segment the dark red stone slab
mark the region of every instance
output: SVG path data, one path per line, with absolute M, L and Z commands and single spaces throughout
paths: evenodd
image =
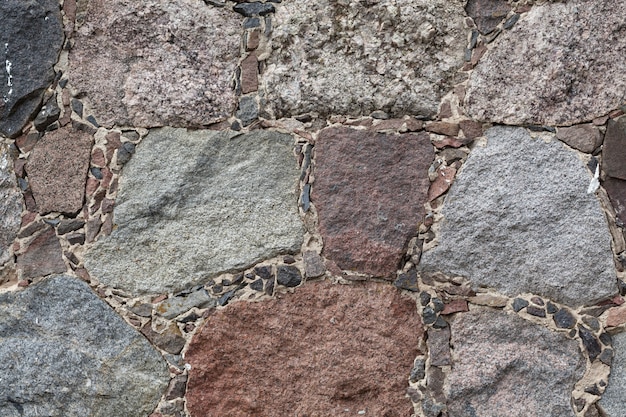
M 53 228 L 48 226 L 48 229 L 42 233 L 32 241 L 24 253 L 17 256 L 17 268 L 22 270 L 24 278 L 34 278 L 56 273 L 62 273 L 66 271 L 66 267 L 62 257 L 62 250 Z
M 323 254 L 341 268 L 388 278 L 396 271 L 408 241 L 417 231 L 417 224 L 423 214 L 429 186 L 427 171 L 434 158 L 434 151 L 427 133 L 396 135 L 384 134 L 346 128 L 329 128 L 320 132 L 315 148 L 315 181 L 313 185 L 312 199 L 318 211 L 320 232 L 324 242 Z
M 239 417 L 330 416 L 357 415 L 362 409 L 371 416 L 405 417 L 411 415 L 412 407 L 405 395 L 408 379 L 423 331 L 414 301 L 403 296 L 390 285 L 378 283 L 335 285 L 322 281 L 307 283 L 294 292 L 266 302 L 237 302 L 209 316 L 204 326 L 194 337 L 184 357 L 191 367 L 187 392 L 187 405 L 191 415 L 206 417 Z
M 603 150 L 602 167 L 606 174 L 612 177 L 626 180 L 626 117 L 621 117 L 617 120 L 609 119 L 605 136 Z

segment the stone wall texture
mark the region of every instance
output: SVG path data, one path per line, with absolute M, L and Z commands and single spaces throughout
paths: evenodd
M 321 0 L 316 2 L 285 0 L 4 0 L 0 10 L 0 417 L 253 417 L 294 416 L 451 417 L 624 417 L 626 413 L 626 0 Z

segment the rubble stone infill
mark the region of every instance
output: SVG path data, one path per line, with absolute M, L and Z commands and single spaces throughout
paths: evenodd
M 625 416 L 626 364 L 626 100 L 624 64 L 626 0 L 572 0 L 557 2 L 527 0 L 235 1 L 8 0 L 0 4 L 0 224 L 0 415 L 11 417 L 60 416 L 165 417 L 286 416 L 488 417 L 515 416 L 620 417 Z

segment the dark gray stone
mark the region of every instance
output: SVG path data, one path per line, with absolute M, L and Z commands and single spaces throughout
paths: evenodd
M 40 111 L 35 119 L 33 123 L 37 130 L 42 131 L 46 129 L 47 127 L 58 119 L 60 115 L 60 109 L 58 106 L 55 95 L 49 99 Z
M 431 364 L 435 366 L 446 366 L 451 364 L 450 341 L 450 328 L 447 327 L 443 329 L 429 329 L 427 343 Z
M 576 323 L 576 320 L 572 314 L 568 310 L 564 309 L 561 309 L 554 314 L 553 319 L 555 323 L 558 328 L 573 328 Z
M 262 16 L 272 13 L 275 11 L 274 5 L 270 3 L 251 2 L 249 3 L 245 2 L 236 4 L 233 8 L 234 11 L 243 15 L 247 17 L 251 17 L 259 15 Z
M 615 120 L 611 119 L 608 122 L 604 143 L 602 155 L 602 169 L 611 177 L 626 180 L 626 117 L 621 117 Z
M 241 97 L 239 104 L 239 108 L 236 113 L 236 117 L 240 119 L 243 126 L 247 126 L 257 119 L 258 117 L 259 108 L 255 98 L 250 96 Z
M 41 102 L 45 89 L 53 82 L 55 74 L 53 69 L 64 40 L 62 20 L 58 0 L 30 0 L 28 1 L 6 1 L 0 2 L 0 60 L 3 69 L 0 73 L 0 133 L 9 137 L 16 137 L 30 118 L 34 116 Z
M 601 352 L 601 347 L 598 341 L 591 331 L 580 325 L 578 327 L 579 338 L 580 337 L 587 352 L 591 361 L 595 360 Z
M 408 270 L 408 272 L 400 274 L 396 280 L 394 281 L 394 285 L 399 288 L 415 292 L 419 291 L 417 279 L 417 273 L 415 269 Z
M 525 300 L 520 298 L 515 298 L 512 306 L 515 312 L 518 312 L 529 305 L 528 301 Z
M 0 294 L 0 375 L 10 378 L 10 383 L 0 383 L 0 416 L 10 417 L 62 416 L 67 417 L 109 417 L 113 416 L 144 417 L 152 412 L 169 382 L 169 373 L 165 361 L 140 334 L 125 323 L 111 308 L 94 294 L 87 284 L 66 276 L 56 276 L 34 285 L 21 292 Z
M 287 287 L 295 287 L 301 284 L 302 280 L 301 274 L 298 268 L 294 266 L 281 265 L 277 267 L 277 280 L 278 284 L 283 285 Z

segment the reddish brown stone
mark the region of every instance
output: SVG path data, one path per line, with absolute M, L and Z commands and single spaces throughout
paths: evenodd
M 438 118 L 439 120 L 452 117 L 452 110 L 451 105 L 449 101 L 446 101 L 442 103 L 442 104 L 439 111 Z
M 82 207 L 92 142 L 92 138 L 84 132 L 67 129 L 60 129 L 46 134 L 35 147 L 29 157 L 26 168 L 34 198 L 40 213 L 58 212 L 70 214 L 76 214 Z
M 506 0 L 469 0 L 465 8 L 468 15 L 473 18 L 474 21 L 479 30 L 483 34 L 487 34 L 494 30 L 512 8 Z
M 191 366 L 187 391 L 187 404 L 191 415 L 207 417 L 246 417 L 250 416 L 281 417 L 289 415 L 330 416 L 353 415 L 364 409 L 371 416 L 405 417 L 411 415 L 412 407 L 405 395 L 408 379 L 423 331 L 414 301 L 404 297 L 391 286 L 378 283 L 335 285 L 323 281 L 305 284 L 293 293 L 265 302 L 252 303 L 242 302 L 232 304 L 208 317 L 203 328 L 194 337 L 186 354 L 186 360 Z
M 369 130 L 376 131 L 378 132 L 388 130 L 392 130 L 396 131 L 401 129 L 406 120 L 402 119 L 386 119 L 388 120 L 383 120 L 379 123 L 371 126 Z
M 586 153 L 591 153 L 602 144 L 603 137 L 598 128 L 591 124 L 583 124 L 570 127 L 565 127 L 559 128 L 556 134 L 556 137 L 571 147 Z
M 62 258 L 62 250 L 53 228 L 48 226 L 48 230 L 43 232 L 31 242 L 25 252 L 17 257 L 17 267 L 22 270 L 23 278 L 34 278 L 56 273 L 62 273 L 67 270 Z
M 247 51 L 252 51 L 258 48 L 260 41 L 260 29 L 256 29 L 248 33 L 247 40 L 247 46 L 246 44 Z
M 606 174 L 612 177 L 626 180 L 626 116 L 615 120 L 609 120 L 604 141 L 602 163 L 602 167 Z
M 614 208 L 617 217 L 622 223 L 626 225 L 626 181 L 614 178 L 608 177 L 602 184 L 605 189 Z M 623 163 L 626 164 L 626 159 Z
M 453 166 L 447 167 L 441 166 L 437 171 L 438 175 L 431 185 L 428 192 L 428 200 L 431 201 L 442 195 L 447 192 L 450 187 L 455 176 L 457 171 Z
M 426 124 L 425 129 L 430 132 L 448 136 L 456 136 L 459 132 L 459 125 L 454 123 L 442 122 L 433 122 Z
M 445 137 L 444 139 L 440 140 L 436 140 L 432 141 L 433 145 L 438 149 L 442 149 L 446 147 L 449 147 L 458 148 L 464 145 L 465 144 L 464 142 L 454 138 L 450 137 Z
M 241 62 L 241 88 L 243 95 L 251 92 L 257 91 L 258 87 L 258 62 L 256 54 L 252 53 Z
M 98 148 L 95 148 L 92 153 L 91 158 L 91 165 L 97 167 L 103 168 L 106 164 L 105 156 L 102 150 Z
M 467 301 L 466 301 L 462 299 L 456 299 L 458 300 L 454 300 L 447 304 L 445 304 L 444 308 L 440 314 L 447 315 L 459 312 L 464 312 L 469 311 Z
M 615 327 L 620 325 L 626 323 L 626 307 L 619 306 L 621 307 L 616 307 L 608 309 L 608 314 L 606 322 L 606 327 Z
M 23 178 L 24 176 L 24 167 L 26 163 L 26 159 L 16 159 L 14 162 L 14 170 L 17 177 Z
M 86 184 L 86 194 L 89 196 L 93 195 L 98 188 L 100 181 L 96 179 L 92 178 L 88 178 Z
M 22 152 L 26 153 L 31 151 L 37 143 L 40 137 L 40 133 L 32 132 L 21 136 L 16 139 L 15 144 Z
M 116 132 L 110 132 L 105 136 L 106 142 L 106 151 L 107 161 L 111 161 L 114 153 L 118 148 L 122 146 L 120 133 Z
M 349 128 L 329 128 L 320 132 L 315 149 L 315 184 L 311 198 L 318 210 L 320 229 L 324 242 L 323 254 L 337 263 L 341 268 L 389 278 L 397 269 L 408 240 L 417 233 L 416 225 L 423 215 L 429 184 L 427 171 L 434 157 L 434 152 L 427 133 L 396 135 L 391 135 L 354 130 Z
M 482 123 L 471 120 L 463 120 L 459 122 L 460 129 L 462 130 L 464 135 L 467 140 L 473 140 L 478 137 L 483 135 Z

